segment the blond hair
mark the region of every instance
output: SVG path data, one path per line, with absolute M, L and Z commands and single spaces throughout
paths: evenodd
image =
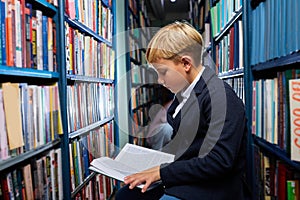
M 194 60 L 197 67 L 201 63 L 202 47 L 203 42 L 201 34 L 193 27 L 189 24 L 184 22 L 179 22 L 177 21 L 164 27 L 159 30 L 154 36 L 151 40 L 148 46 L 146 53 L 146 58 L 149 63 L 153 63 L 160 59 L 165 59 L 172 60 L 176 63 L 180 62 L 182 54 L 189 54 Z

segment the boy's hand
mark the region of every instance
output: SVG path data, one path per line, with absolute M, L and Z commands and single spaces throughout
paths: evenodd
M 144 186 L 141 191 L 142 192 L 144 193 L 152 183 L 157 181 L 160 180 L 160 166 L 156 166 L 156 167 L 151 168 L 141 172 L 127 176 L 124 179 L 125 184 L 129 184 L 129 188 L 132 189 L 137 186 L 141 184 L 144 184 Z

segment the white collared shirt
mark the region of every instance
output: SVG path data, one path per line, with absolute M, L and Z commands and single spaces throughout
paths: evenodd
M 205 68 L 204 65 L 201 70 L 191 84 L 183 91 L 182 90 L 180 95 L 181 95 L 183 99 L 180 103 L 176 108 L 174 114 L 172 115 L 174 119 L 176 116 L 184 105 L 189 97 L 190 97 L 190 95 L 193 90 L 193 89 L 198 81 L 199 81 L 202 74 Z

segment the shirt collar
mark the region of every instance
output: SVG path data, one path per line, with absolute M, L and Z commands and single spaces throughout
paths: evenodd
M 188 99 L 193 89 L 198 81 L 199 81 L 202 74 L 205 68 L 204 65 L 201 70 L 200 70 L 198 74 L 191 84 L 183 91 L 180 92 L 181 97 L 182 95 L 183 100 L 184 100 Z

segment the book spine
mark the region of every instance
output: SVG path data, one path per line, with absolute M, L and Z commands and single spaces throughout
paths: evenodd
M 42 49 L 43 55 L 43 70 L 47 71 L 49 70 L 48 65 L 48 26 L 49 26 L 48 23 L 48 17 L 44 15 L 42 15 L 42 47 L 43 51 Z M 49 34 L 53 34 L 51 33 L 49 33 Z
M 54 20 L 52 24 L 53 32 L 53 71 L 56 72 L 58 71 L 57 60 L 57 54 L 56 56 L 57 50 L 57 43 L 56 28 L 56 24 Z
M 23 63 L 22 46 L 22 35 L 21 12 L 21 5 L 19 0 L 15 0 L 15 41 L 16 57 L 15 66 L 18 67 L 23 67 Z
M 0 2 L 1 10 L 0 8 L 1 14 L 0 12 L 1 18 L 1 22 L 0 20 L 1 25 L 0 29 L 1 33 L 1 51 L 1 62 L 0 64 L 5 65 L 6 65 L 7 62 L 6 57 L 6 26 L 6 11 L 5 0 L 1 0 Z
M 13 42 L 12 23 L 12 12 L 13 7 L 12 2 L 13 1 L 9 0 L 5 3 L 7 3 L 7 12 L 5 20 L 5 24 L 6 40 L 6 47 L 7 63 L 6 61 L 7 66 L 12 66 L 14 65 L 13 54 Z
M 290 133 L 291 133 L 290 137 L 291 137 L 290 141 L 291 155 L 291 159 L 296 161 L 300 161 L 300 140 L 299 136 L 300 130 L 300 79 L 290 79 L 289 81 L 289 85 L 290 115 Z
M 31 13 L 32 7 L 31 9 L 31 4 L 26 3 L 25 10 L 25 33 L 26 41 L 25 48 L 23 48 L 27 50 L 25 51 L 26 57 L 26 66 L 27 68 L 31 68 L 33 66 L 33 62 L 32 57 L 33 57 L 32 52 L 32 18 Z
M 4 160 L 8 158 L 9 156 L 9 150 L 7 138 L 6 126 L 6 122 L 4 110 L 3 97 L 3 92 L 1 88 L 0 91 L 0 160 Z
M 48 33 L 47 31 L 48 39 L 47 37 L 48 45 L 48 67 L 49 71 L 53 72 L 54 71 L 53 54 L 53 38 L 54 40 L 53 35 L 53 22 L 52 18 L 48 18 Z
M 31 11 L 32 15 L 31 20 L 32 27 L 31 38 L 32 52 L 32 56 L 31 61 L 32 59 L 32 64 L 31 68 L 36 69 L 37 69 L 37 58 L 38 60 L 37 55 L 37 13 L 36 15 L 37 11 L 32 9 Z
M 25 68 L 27 67 L 26 62 L 27 64 L 26 47 L 26 15 L 25 11 L 26 7 L 26 3 L 25 0 L 20 0 L 20 10 L 21 14 L 20 21 L 20 25 L 19 30 L 21 34 L 21 38 L 22 58 L 22 67 Z
M 42 11 L 38 10 L 36 10 L 37 27 L 36 32 L 36 37 L 37 55 L 37 69 L 42 70 L 43 70 L 43 44 L 43 26 Z

